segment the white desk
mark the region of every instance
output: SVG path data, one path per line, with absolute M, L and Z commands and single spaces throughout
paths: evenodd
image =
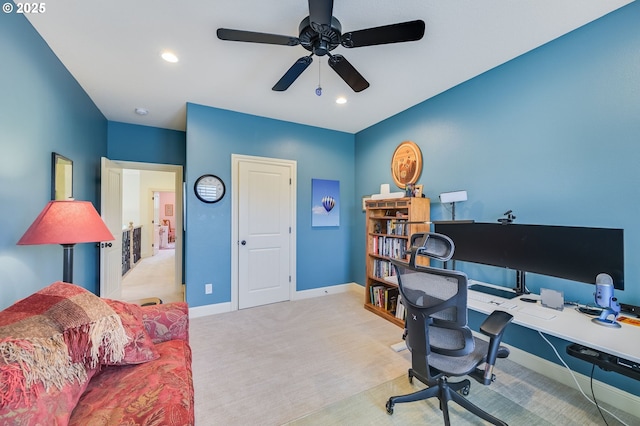
M 632 361 L 640 363 L 640 326 L 621 324 L 621 328 L 613 328 L 599 325 L 592 322 L 591 317 L 579 312 L 572 307 L 565 307 L 563 311 L 559 311 L 541 306 L 540 302 L 534 303 L 521 301 L 519 297 L 510 300 L 480 292 L 468 290 L 468 308 L 484 314 L 489 314 L 495 310 L 503 310 L 513 315 L 513 323 L 550 335 Z M 539 299 L 535 294 L 528 297 Z M 469 284 L 479 284 L 471 280 Z

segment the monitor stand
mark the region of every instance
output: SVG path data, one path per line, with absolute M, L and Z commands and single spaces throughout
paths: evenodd
M 515 292 L 519 295 L 530 294 L 530 292 L 526 289 L 525 276 L 526 272 L 522 270 L 517 270 L 516 273 L 516 283 Z
M 516 270 L 516 287 L 513 289 L 507 288 L 503 289 L 481 285 L 482 284 L 473 284 L 468 287 L 469 289 L 487 294 L 489 294 L 500 297 L 506 299 L 512 299 L 516 297 L 530 293 L 526 288 L 525 280 L 525 276 L 526 272 L 521 270 Z

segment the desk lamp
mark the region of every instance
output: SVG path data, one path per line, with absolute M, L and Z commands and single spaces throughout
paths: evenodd
M 467 200 L 467 191 L 455 191 L 453 192 L 440 193 L 439 198 L 441 203 L 449 203 L 451 206 L 452 217 L 452 221 L 455 221 L 455 203 L 458 202 Z
M 60 244 L 64 247 L 63 260 L 63 282 L 73 283 L 73 248 L 76 243 L 111 241 L 115 239 L 92 204 L 87 201 L 76 201 L 72 199 L 50 201 L 17 243 L 19 245 L 56 244 Z

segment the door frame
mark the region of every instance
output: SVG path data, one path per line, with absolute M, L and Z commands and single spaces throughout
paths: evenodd
M 235 154 L 231 154 L 231 160 L 232 162 L 231 167 L 232 171 L 231 176 L 231 195 L 232 199 L 231 212 L 231 230 L 232 228 L 231 243 L 231 311 L 239 310 L 239 276 L 238 272 L 239 256 L 239 187 L 238 183 L 239 179 L 239 165 L 243 162 L 250 162 L 289 167 L 291 179 L 290 215 L 291 219 L 290 248 L 290 272 L 291 278 L 289 284 L 289 300 L 294 300 L 296 291 L 296 239 L 296 210 L 297 202 L 296 198 L 297 190 L 297 162 L 293 160 Z
M 174 211 L 175 219 L 176 238 L 175 251 L 175 271 L 174 282 L 176 289 L 180 289 L 183 284 L 182 276 L 183 264 L 183 250 L 182 233 L 177 230 L 183 230 L 184 217 L 183 216 L 184 211 L 183 198 L 183 166 L 179 165 L 137 162 L 114 160 L 109 160 L 113 163 L 124 169 L 128 169 L 141 170 L 155 172 L 174 172 L 175 202 L 175 207 Z

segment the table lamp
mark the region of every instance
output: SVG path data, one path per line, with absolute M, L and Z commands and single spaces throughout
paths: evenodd
M 60 244 L 64 247 L 63 260 L 63 281 L 69 283 L 73 282 L 73 248 L 76 243 L 111 241 L 115 239 L 98 213 L 91 203 L 87 201 L 78 201 L 70 199 L 50 201 L 16 244 L 21 245 L 54 244 Z

